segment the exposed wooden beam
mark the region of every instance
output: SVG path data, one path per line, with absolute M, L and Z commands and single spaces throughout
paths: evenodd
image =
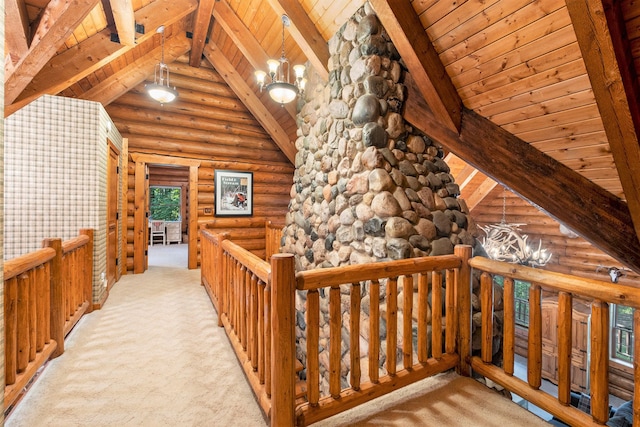
M 289 28 L 289 32 L 303 52 L 320 77 L 323 81 L 328 81 L 328 64 L 330 56 L 327 42 L 317 29 L 300 3 L 295 0 L 267 0 L 276 13 L 281 16 L 285 13 L 289 18 L 292 24 Z
M 462 108 L 462 101 L 455 88 L 430 40 L 410 2 L 404 1 L 370 0 L 370 3 L 413 77 L 422 95 L 427 102 L 435 117 L 448 128 L 456 132 L 460 131 Z
M 640 273 L 640 243 L 633 228 L 630 213 L 626 203 L 571 169 L 470 110 L 463 109 L 461 133 L 458 134 L 441 123 L 430 110 L 409 74 L 405 79 L 407 94 L 404 110 L 405 119 L 430 137 L 444 145 L 458 156 L 478 169 L 486 175 L 501 183 L 542 209 L 550 216 L 574 230 L 595 246 L 635 271 Z
M 13 104 L 5 107 L 5 116 L 14 112 L 43 94 L 55 95 L 134 48 L 111 42 L 110 38 L 111 30 L 106 29 L 91 37 L 51 59 L 35 77 Z M 135 12 L 135 21 L 145 26 L 146 33 L 138 37 L 137 44 L 139 45 L 152 38 L 156 33 L 155 29 L 162 25 L 168 27 L 183 18 L 196 9 L 198 0 L 156 0 Z
M 209 33 L 209 27 L 211 20 L 214 7 L 216 0 L 200 0 L 193 27 L 192 46 L 189 63 L 193 67 L 199 68 L 202 58 L 202 54 L 206 39 Z
M 55 54 L 59 48 L 97 4 L 99 0 L 52 0 L 46 7 L 33 38 L 29 49 L 18 61 L 12 71 L 5 76 L 5 105 L 11 104 L 25 88 L 33 78 Z
M 213 15 L 217 24 L 220 25 L 227 35 L 232 39 L 234 43 L 250 64 L 256 69 L 265 69 L 269 57 L 255 37 L 231 8 L 226 1 L 220 1 L 214 10 Z M 284 105 L 290 115 L 295 118 L 297 114 L 295 103 Z
M 83 94 L 80 98 L 99 102 L 106 106 L 128 91 L 145 80 L 149 75 L 153 74 L 155 65 L 158 63 L 161 53 L 161 47 L 157 47 L 148 54 L 140 58 L 106 79 Z M 165 40 L 165 62 L 169 64 L 174 60 L 187 52 L 191 46 L 191 42 L 182 31 L 180 33 Z
M 640 84 L 636 73 L 623 19 L 620 2 L 608 0 L 567 0 L 567 6 L 588 73 L 613 157 L 635 229 L 636 235 L 640 237 L 640 146 L 639 142 L 640 128 Z
M 12 62 L 15 63 L 26 54 L 29 48 L 30 36 L 30 30 L 26 6 L 23 0 L 5 0 L 5 34 L 6 54 L 9 54 Z
M 134 46 L 136 42 L 135 20 L 134 11 L 132 0 L 110 0 L 110 4 L 120 44 L 127 46 Z
M 292 164 L 295 164 L 295 156 L 297 151 L 295 147 L 294 142 L 290 140 L 287 134 L 261 102 L 256 95 L 225 56 L 220 50 L 215 43 L 211 42 L 204 47 L 204 55 L 217 71 L 225 80 L 243 103 L 279 147 Z

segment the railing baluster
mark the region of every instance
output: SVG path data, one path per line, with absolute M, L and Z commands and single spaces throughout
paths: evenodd
M 640 333 L 636 333 L 634 337 L 633 349 L 635 354 L 633 365 L 634 378 L 636 379 L 640 378 Z M 632 425 L 640 426 L 640 391 L 634 393 L 633 400 L 633 421 Z M 634 331 L 640 331 L 640 309 L 635 309 L 633 320 Z M 637 385 L 634 390 L 638 390 Z
M 418 278 L 418 298 L 417 343 L 417 354 L 419 363 L 426 363 L 428 356 L 428 337 L 427 333 L 428 327 L 428 277 L 427 273 L 419 273 Z
M 482 337 L 481 344 L 481 356 L 484 363 L 491 363 L 493 354 L 493 288 L 493 279 L 491 275 L 485 272 L 481 276 L 481 319 L 482 317 L 481 332 Z
M 504 371 L 510 376 L 514 374 L 515 352 L 515 298 L 514 280 L 508 277 L 504 277 L 504 284 L 503 302 L 504 306 L 503 311 L 504 316 L 503 325 L 503 363 Z
M 572 347 L 573 342 L 572 337 L 572 298 L 571 294 L 564 292 L 559 292 L 558 297 L 557 334 L 558 358 L 558 400 L 565 405 L 570 405 L 571 381 L 571 369 Z
M 258 302 L 257 278 L 255 274 L 251 274 L 250 285 L 249 329 L 249 355 L 253 370 L 256 371 L 258 360 L 257 337 L 258 333 L 257 330 L 258 314 L 257 310 Z
M 403 292 L 403 339 L 402 343 L 403 353 L 403 367 L 408 370 L 413 364 L 413 277 L 409 275 L 402 276 Z
M 542 330 L 541 307 L 541 287 L 533 282 L 530 287 L 529 295 L 530 307 L 530 316 L 528 342 L 528 353 L 527 374 L 529 385 L 535 389 L 539 389 L 541 385 L 542 351 Z
M 261 280 L 259 280 L 257 290 L 257 326 L 258 368 L 258 376 L 260 384 L 264 384 L 265 380 L 265 346 L 266 348 L 265 337 L 266 333 L 265 328 L 265 283 Z
M 264 289 L 264 331 L 265 365 L 265 390 L 268 397 L 271 397 L 272 371 L 271 368 L 271 342 L 272 332 L 271 313 L 272 309 L 271 302 L 271 284 L 268 282 Z
M 5 382 L 7 385 L 14 384 L 16 380 L 17 366 L 17 351 L 18 346 L 17 342 L 18 314 L 18 286 L 17 279 L 14 277 L 5 281 L 4 297 L 5 323 Z
M 386 296 L 387 308 L 387 358 L 386 363 L 387 371 L 390 376 L 395 376 L 397 363 L 396 359 L 397 351 L 397 278 L 388 278 Z
M 320 315 L 319 292 L 316 290 L 310 290 L 307 294 L 307 320 L 306 318 L 307 326 L 307 393 L 309 404 L 317 407 L 319 399 L 319 355 L 318 351 L 319 347 L 319 331 L 320 327 L 319 323 Z
M 370 326 L 369 361 L 369 378 L 372 383 L 378 383 L 379 379 L 380 347 L 380 309 L 379 305 L 380 293 L 380 286 L 378 280 L 371 280 L 369 292 L 370 296 L 370 311 L 369 322 Z
M 329 379 L 329 384 L 331 397 L 338 398 L 341 390 L 340 376 L 341 370 L 341 348 L 342 344 L 341 333 L 342 326 L 341 317 L 341 298 L 339 286 L 332 286 L 330 289 L 329 316 L 330 324 L 330 340 L 329 345 L 330 355 L 329 370 L 330 374 Z
M 50 287 L 51 279 L 51 263 L 47 262 L 44 266 L 43 271 L 43 287 L 42 291 L 44 303 L 43 317 L 44 323 L 44 340 L 45 344 L 49 344 L 51 340 L 51 285 Z
M 17 353 L 17 372 L 23 372 L 26 368 L 29 361 L 29 275 L 25 273 L 18 276 L 17 281 Z
M 609 304 L 599 300 L 593 300 L 591 307 L 591 349 L 590 376 L 591 398 L 591 413 L 595 421 L 603 424 L 607 422 L 608 418 L 608 409 L 609 359 Z
M 38 311 L 37 313 L 36 272 L 34 268 L 28 271 L 28 283 L 29 289 L 28 293 L 29 297 L 28 305 L 29 341 L 29 362 L 34 361 L 36 356 L 37 336 L 37 321 Z
M 445 349 L 447 354 L 454 354 L 456 350 L 456 329 L 457 319 L 455 307 L 455 270 L 447 270 L 445 274 L 446 286 L 445 291 L 446 307 L 445 316 L 446 314 L 445 323 L 446 321 L 445 330 L 446 334 L 445 339 Z
M 432 271 L 431 302 L 431 325 L 432 343 L 431 347 L 432 351 L 432 356 L 437 359 L 441 359 L 442 355 L 442 275 L 442 271 Z M 425 363 L 428 356 L 428 352 L 423 360 L 419 360 L 423 363 Z
M 239 282 L 238 290 L 239 290 L 238 306 L 239 322 L 239 337 L 243 350 L 247 350 L 247 313 L 246 311 L 248 298 L 247 297 L 247 285 L 250 280 L 250 274 L 247 269 L 243 264 L 240 269 Z
M 359 390 L 361 377 L 360 362 L 360 317 L 361 295 L 361 290 L 360 283 L 353 283 L 351 288 L 350 309 L 350 379 L 351 387 L 355 390 Z

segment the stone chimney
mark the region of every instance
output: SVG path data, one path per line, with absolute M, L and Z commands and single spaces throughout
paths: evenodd
M 410 257 L 450 254 L 457 243 L 473 244 L 473 238 L 468 231 L 469 221 L 466 205 L 459 197 L 459 189 L 443 159 L 443 150 L 439 145 L 406 123 L 402 116 L 405 89 L 402 83 L 405 70 L 398 54 L 381 24 L 367 3 L 341 29 L 329 42 L 330 58 L 329 83 L 310 82 L 299 118 L 296 164 L 289 211 L 284 232 L 283 252 L 297 254 L 297 269 L 303 270 Z

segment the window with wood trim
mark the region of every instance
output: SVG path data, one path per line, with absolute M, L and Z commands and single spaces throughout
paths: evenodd
M 629 363 L 633 362 L 634 333 L 633 326 L 634 308 L 621 305 L 611 304 L 610 313 L 611 311 L 611 348 L 610 353 L 612 359 Z

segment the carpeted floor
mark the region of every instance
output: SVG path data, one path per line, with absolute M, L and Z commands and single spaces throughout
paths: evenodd
M 200 282 L 200 270 L 186 270 L 186 245 L 150 246 L 149 270 L 143 274 L 123 276 L 113 288 L 104 307 L 83 318 L 67 340 L 65 354 L 50 362 L 26 395 L 10 414 L 5 424 L 11 426 L 216 426 L 260 427 L 267 425 L 222 329 L 217 326 L 216 314 Z M 510 425 L 525 426 L 548 425 L 539 418 L 476 382 L 453 374 L 446 374 L 419 383 L 318 424 L 322 426 L 499 426 Z

